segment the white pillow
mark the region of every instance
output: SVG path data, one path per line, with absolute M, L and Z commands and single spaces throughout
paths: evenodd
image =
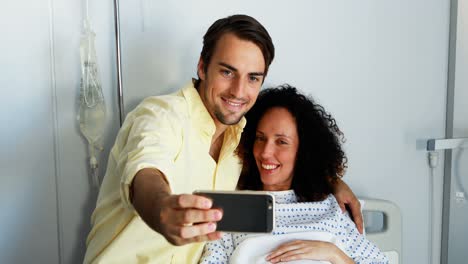
M 235 264 L 243 264 L 247 263 L 258 264 L 265 264 L 270 263 L 265 260 L 266 256 L 279 246 L 284 243 L 296 240 L 317 240 L 330 242 L 334 244 L 344 251 L 344 246 L 336 238 L 333 234 L 326 232 L 314 231 L 312 232 L 306 232 L 292 233 L 280 235 L 261 235 L 245 239 L 242 243 L 237 246 L 230 259 L 230 263 Z M 329 264 L 330 262 L 326 261 L 304 260 L 299 260 L 297 261 L 289 261 L 288 264 Z

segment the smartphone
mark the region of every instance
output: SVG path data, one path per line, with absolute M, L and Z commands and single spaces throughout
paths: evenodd
M 220 208 L 223 212 L 223 216 L 221 220 L 217 222 L 217 231 L 234 232 L 263 233 L 269 233 L 273 230 L 274 224 L 274 208 L 275 204 L 273 195 L 267 192 L 261 191 L 195 191 L 194 194 L 204 196 L 212 199 L 213 203 L 212 208 Z

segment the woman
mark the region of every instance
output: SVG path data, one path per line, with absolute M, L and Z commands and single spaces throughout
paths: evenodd
M 227 233 L 219 240 L 206 244 L 201 263 L 226 263 L 242 257 L 242 244 L 253 245 L 263 243 L 254 252 L 243 250 L 244 254 L 253 254 L 262 255 L 260 261 L 273 263 L 302 260 L 327 261 L 331 263 L 388 263 L 387 259 L 379 249 L 359 233 L 349 216 L 342 212 L 332 192 L 333 183 L 343 175 L 348 161 L 341 147 L 343 136 L 335 121 L 322 107 L 305 96 L 298 93 L 296 89 L 288 85 L 264 90 L 260 94 L 255 105 L 246 116 L 249 121 L 244 130 L 238 152 L 242 158 L 244 166 L 237 189 L 259 190 L 270 191 L 275 197 L 276 203 L 275 214 L 276 226 L 271 235 L 261 237 L 251 234 Z M 267 244 L 276 246 L 268 249 Z

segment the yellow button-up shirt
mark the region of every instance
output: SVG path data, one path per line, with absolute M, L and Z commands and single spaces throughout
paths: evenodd
M 195 190 L 235 190 L 241 168 L 240 161 L 234 153 L 246 122 L 244 118 L 237 125 L 231 126 L 225 131 L 222 149 L 217 164 L 208 153 L 215 128 L 214 122 L 204 105 L 196 89 L 191 84 L 174 94 L 147 98 L 134 110 L 128 114 L 124 123 L 117 136 L 115 144 L 111 150 L 106 173 L 99 194 L 96 208 L 92 216 L 92 228 L 87 239 L 87 250 L 84 263 L 197 263 L 205 243 L 194 243 L 183 246 L 173 246 L 162 236 L 148 227 L 135 211 L 129 199 L 129 187 L 136 173 L 143 168 L 157 168 L 166 176 L 173 194 L 191 193 Z

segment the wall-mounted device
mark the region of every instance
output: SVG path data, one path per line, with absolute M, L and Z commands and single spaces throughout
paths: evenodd
M 468 148 L 468 138 L 454 138 L 452 139 L 431 139 L 427 141 L 427 150 L 429 151 L 442 150 L 460 148 Z

